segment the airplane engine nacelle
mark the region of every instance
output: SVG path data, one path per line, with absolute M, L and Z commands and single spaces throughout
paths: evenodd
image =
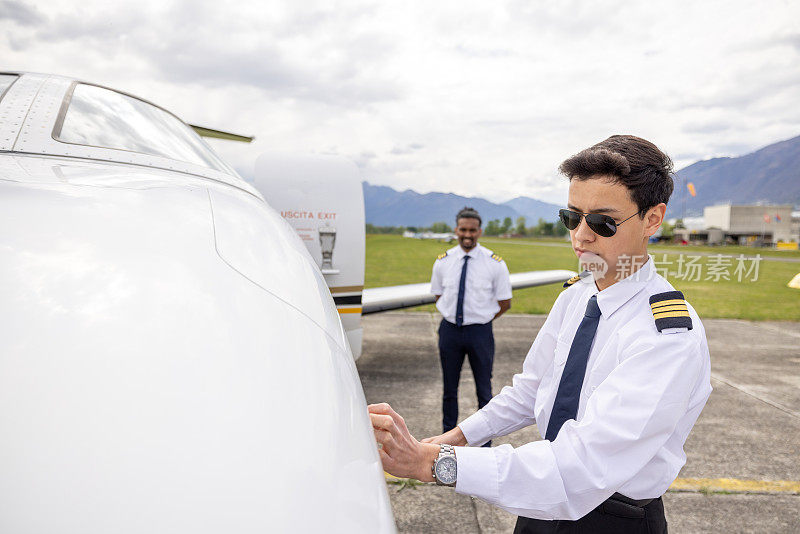
M 255 187 L 261 192 L 265 199 L 296 231 L 321 270 L 335 302 L 354 357 L 358 358 L 361 353 L 362 336 L 361 319 L 365 264 L 365 218 L 363 192 L 360 174 L 356 164 L 344 157 L 312 155 L 287 155 L 266 153 L 257 158 L 255 169 Z

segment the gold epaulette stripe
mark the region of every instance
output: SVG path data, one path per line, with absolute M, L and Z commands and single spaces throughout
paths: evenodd
M 447 256 L 447 252 L 440 254 L 437 258 L 437 260 L 440 260 L 446 257 Z
M 666 300 L 655 302 L 651 304 L 651 308 L 655 309 L 658 307 L 671 305 L 678 304 L 686 304 L 686 301 L 682 299 L 669 299 L 671 300 Z
M 667 318 L 674 317 L 683 317 L 690 318 L 689 312 L 662 312 L 660 313 L 654 314 L 654 318 L 657 319 Z
M 656 308 L 655 307 L 652 311 L 654 315 L 662 312 L 671 311 L 684 311 L 688 313 L 688 307 L 684 305 L 671 305 L 673 306 L 668 306 Z
M 687 331 L 692 330 L 693 326 L 687 303 L 682 292 L 674 290 L 650 296 L 649 301 L 656 328 L 660 333 L 669 330 L 678 329 L 677 331 Z
M 502 261 L 502 257 L 496 254 L 493 254 L 491 257 L 497 261 L 499 262 Z

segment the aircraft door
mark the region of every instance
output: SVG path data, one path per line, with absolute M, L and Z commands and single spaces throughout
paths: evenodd
M 343 157 L 333 156 L 272 154 L 266 152 L 257 159 L 255 167 L 255 186 L 262 194 L 267 202 L 294 228 L 321 270 L 335 303 L 355 359 L 361 355 L 362 334 L 361 318 L 365 263 L 365 220 L 363 190 L 359 170 L 353 162 Z

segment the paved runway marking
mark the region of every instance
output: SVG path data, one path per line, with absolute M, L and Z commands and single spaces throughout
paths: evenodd
M 742 493 L 775 494 L 793 494 L 800 495 L 800 481 L 790 481 L 782 480 L 776 481 L 746 480 L 727 478 L 712 479 L 708 478 L 677 478 L 668 490 L 675 492 L 719 492 Z
M 743 393 L 782 411 L 793 417 L 800 419 L 800 412 L 765 398 L 752 390 L 747 386 L 737 383 L 717 373 L 711 372 L 711 378 L 727 385 Z
M 717 492 L 763 494 L 791 494 L 800 495 L 800 481 L 794 481 L 780 480 L 776 481 L 735 479 L 731 478 L 677 478 L 667 491 L 674 492 Z M 409 479 L 399 478 L 384 472 L 386 481 L 393 484 L 402 484 L 417 485 L 422 484 L 432 485 L 436 483 L 418 483 Z

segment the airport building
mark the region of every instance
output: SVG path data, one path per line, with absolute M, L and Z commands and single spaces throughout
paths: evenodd
M 793 222 L 793 205 L 738 205 L 724 204 L 706 207 L 704 211 L 704 229 L 683 228 L 674 230 L 674 234 L 677 239 L 689 242 L 715 244 L 765 245 L 800 241 L 797 222 Z

